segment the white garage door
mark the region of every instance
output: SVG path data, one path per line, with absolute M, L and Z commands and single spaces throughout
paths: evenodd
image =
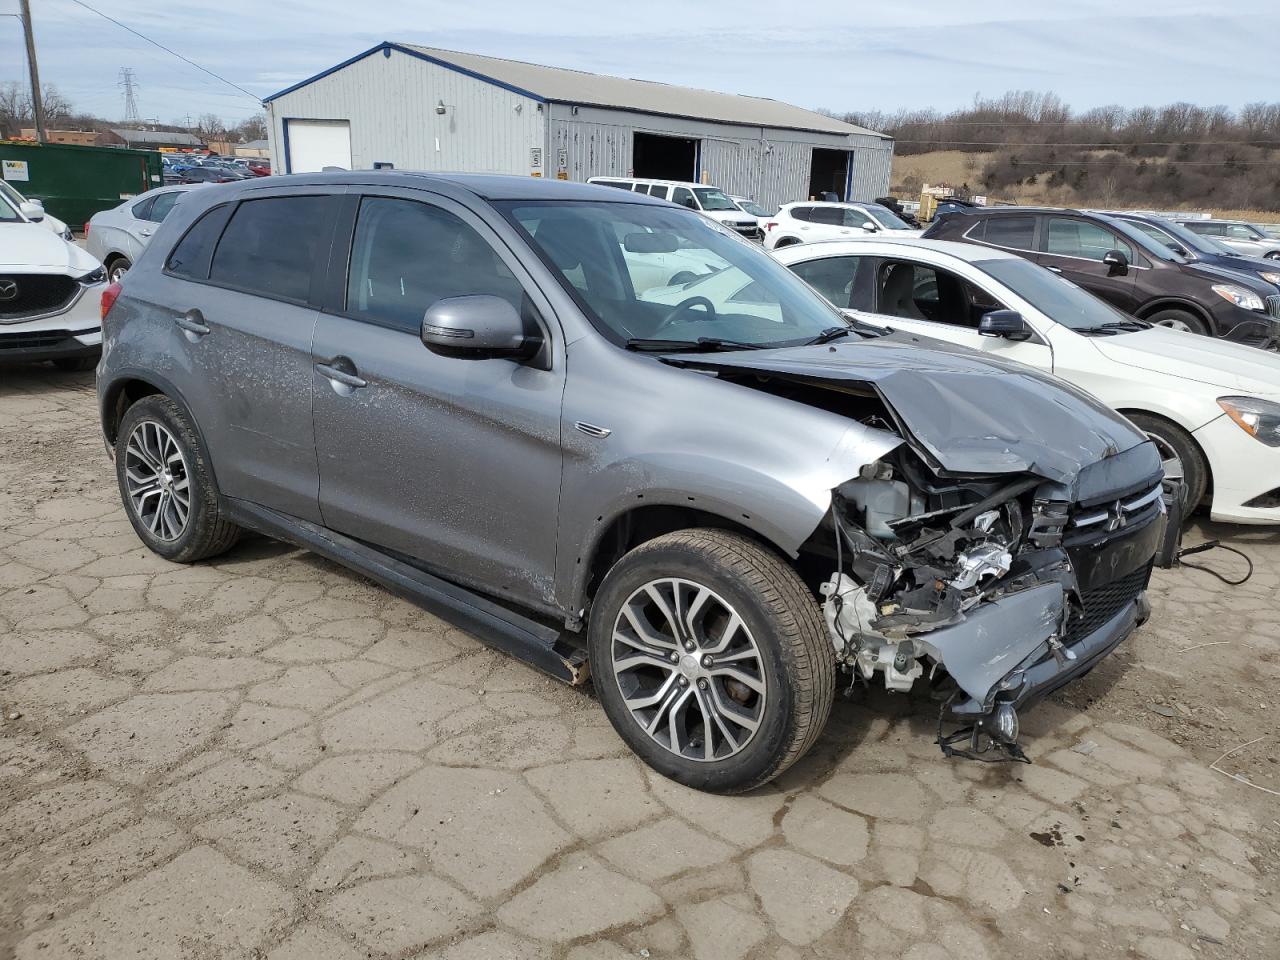
M 307 120 L 290 118 L 285 121 L 287 149 L 287 173 L 319 172 L 326 167 L 338 167 L 345 170 L 351 169 L 350 121 Z

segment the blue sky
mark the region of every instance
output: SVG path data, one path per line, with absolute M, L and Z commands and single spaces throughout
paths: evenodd
M 650 0 L 644 4 L 583 0 L 449 2 L 386 0 L 365 7 L 329 0 L 223 4 L 156 3 L 150 0 L 86 1 L 263 97 L 388 38 L 599 72 L 769 97 L 817 108 L 894 110 L 900 107 L 952 108 L 1011 89 L 1052 90 L 1077 109 L 1111 103 L 1133 106 L 1182 100 L 1205 105 L 1280 99 L 1279 75 L 1268 42 L 1249 39 L 1269 34 L 1276 17 L 1274 5 L 1248 0 L 1222 2 L 1082 0 L 995 5 L 964 0 L 930 0 L 893 4 L 838 0 L 779 3 L 775 0 Z M 235 122 L 259 109 L 252 101 L 67 0 L 31 0 L 43 82 L 54 84 L 79 107 L 113 119 L 124 113 L 117 78 L 121 66 L 134 67 L 141 115 L 166 122 L 211 111 Z M 26 79 L 19 20 L 0 16 L 0 81 Z M 0 13 L 17 12 L 17 0 L 0 0 Z

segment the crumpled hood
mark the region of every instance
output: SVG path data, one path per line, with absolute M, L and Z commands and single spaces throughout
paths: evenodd
M 1266 397 L 1280 395 L 1280 354 L 1225 340 L 1154 327 L 1150 329 L 1111 337 L 1096 337 L 1091 342 L 1108 359 L 1130 366 L 1183 378 L 1233 391 Z
M 75 245 L 64 240 L 41 224 L 22 222 L 0 224 L 0 272 L 13 273 L 42 273 L 79 275 L 97 268 L 101 264 L 94 257 Z
M 809 383 L 864 384 L 878 392 L 922 448 L 944 468 L 957 473 L 991 474 L 1028 472 L 1071 487 L 1086 467 L 1149 442 L 1130 422 L 1084 392 L 1060 380 L 1020 364 L 987 357 L 966 348 L 908 334 L 898 333 L 864 341 L 846 340 L 824 345 L 691 356 L 686 353 L 665 358 L 668 362 L 699 369 L 752 371 Z M 1155 452 L 1147 459 L 1158 469 Z

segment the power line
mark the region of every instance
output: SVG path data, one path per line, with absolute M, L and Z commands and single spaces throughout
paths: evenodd
M 219 81 L 233 88 L 261 104 L 261 99 L 251 92 L 153 39 L 143 34 L 105 13 L 91 6 L 83 0 L 72 0 L 70 1 L 120 27 L 133 35 L 201 71 Z

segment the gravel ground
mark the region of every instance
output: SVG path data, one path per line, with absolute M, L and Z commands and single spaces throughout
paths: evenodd
M 0 958 L 360 958 L 848 958 L 1117 957 L 1275 960 L 1280 939 L 1280 689 L 1280 533 L 1193 527 L 1189 540 L 1219 535 L 1252 555 L 1259 569 L 1246 587 L 1230 588 L 1193 569 L 1156 573 L 1153 621 L 1089 676 L 1024 717 L 1030 766 L 944 761 L 931 743 L 935 715 L 929 704 L 881 694 L 838 701 L 828 730 L 811 755 L 766 789 L 739 799 L 700 795 L 654 776 L 624 749 L 589 693 L 560 686 L 343 569 L 278 543 L 252 538 L 216 562 L 179 567 L 144 551 L 124 518 L 96 424 L 92 378 L 35 367 L 0 372 Z M 1204 562 L 1233 571 L 1237 560 L 1208 554 Z

